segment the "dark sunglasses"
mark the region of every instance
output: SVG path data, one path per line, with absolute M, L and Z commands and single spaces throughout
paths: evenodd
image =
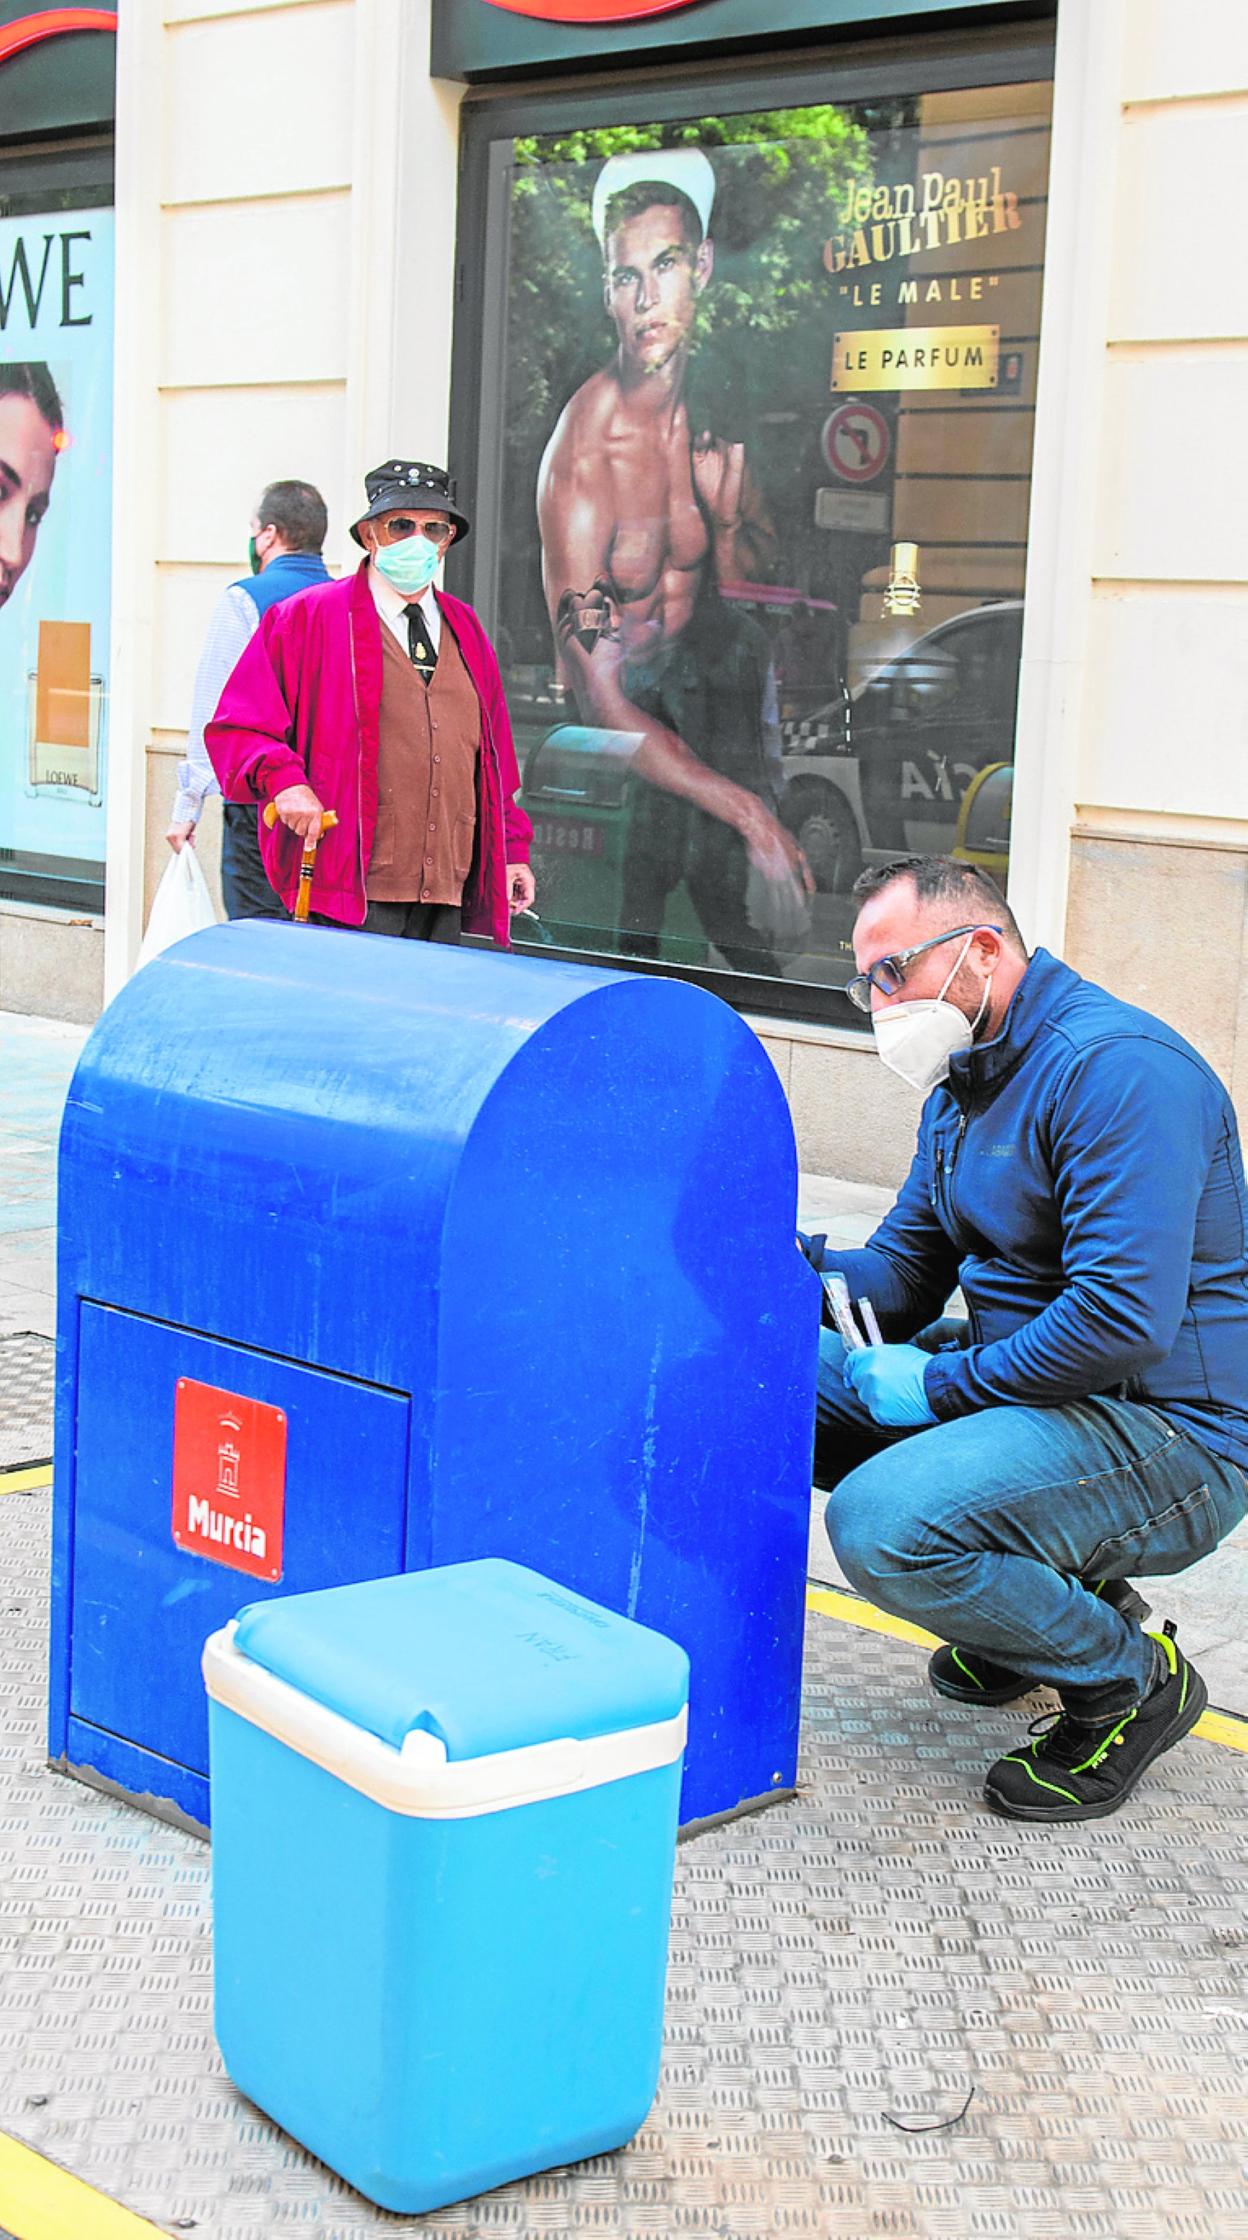
M 852 977 L 847 984 L 845 992 L 856 1007 L 865 1012 L 871 1010 L 871 991 L 873 987 L 887 999 L 899 995 L 904 985 L 906 971 L 915 958 L 938 945 L 985 930 L 990 930 L 999 935 L 1002 931 L 1001 927 L 979 924 L 957 927 L 914 946 L 878 959 L 867 970 Z
M 391 543 L 418 534 L 423 536 L 431 543 L 439 547 L 446 545 L 454 534 L 454 526 L 450 522 L 401 516 L 393 516 L 383 524 L 379 524 L 379 533 L 383 541 Z

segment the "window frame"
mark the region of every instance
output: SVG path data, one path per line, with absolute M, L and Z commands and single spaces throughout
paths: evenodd
M 508 143 L 519 137 L 628 122 L 640 113 L 657 123 L 692 115 L 856 102 L 1054 79 L 1056 6 L 1041 2 L 1012 24 L 831 45 L 707 67 L 705 60 L 657 68 L 469 90 L 461 108 L 449 453 L 449 468 L 473 513 L 473 537 L 447 557 L 447 589 L 472 602 L 491 636 L 496 624 L 496 589 L 501 557 L 501 472 L 484 453 L 484 429 L 498 425 L 505 366 L 501 342 L 507 295 L 507 240 L 488 230 L 489 209 Z M 835 987 L 551 945 L 536 953 L 557 960 L 683 979 L 705 987 L 736 1009 L 758 1019 L 870 1033 L 861 1015 Z

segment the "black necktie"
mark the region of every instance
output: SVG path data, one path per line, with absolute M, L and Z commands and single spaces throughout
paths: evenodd
M 418 602 L 406 606 L 409 653 L 412 662 L 427 684 L 431 679 L 437 660 L 436 647 L 425 616 Z

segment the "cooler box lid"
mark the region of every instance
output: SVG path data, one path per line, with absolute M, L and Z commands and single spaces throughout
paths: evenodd
M 687 1702 L 689 1665 L 685 1652 L 667 1638 L 557 1585 L 530 1569 L 499 1559 L 485 1559 L 252 1604 L 243 1610 L 233 1631 L 233 1649 L 297 1692 L 398 1751 L 413 1734 L 431 1736 L 451 1763 L 519 1750 L 558 1739 L 589 1740 L 678 1718 Z

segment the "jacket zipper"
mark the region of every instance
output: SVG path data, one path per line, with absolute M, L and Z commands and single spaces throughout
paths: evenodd
M 953 1176 L 958 1154 L 966 1131 L 968 1114 L 963 1110 L 959 1117 L 959 1123 L 946 1161 L 944 1144 L 938 1141 L 934 1147 L 934 1170 L 930 1196 L 932 1207 L 939 1213 L 941 1209 L 942 1185 L 945 1199 L 945 1209 L 951 1225 L 955 1219 L 952 1197 Z
M 503 799 L 501 771 L 494 744 L 489 714 L 479 686 L 469 669 L 469 676 L 477 695 L 481 716 L 481 745 L 480 760 L 483 766 L 485 787 L 490 788 L 492 779 L 498 819 L 497 829 L 505 860 L 506 846 L 503 818 Z M 479 817 L 475 856 L 479 888 L 484 886 L 480 826 L 482 821 Z M 439 610 L 454 635 L 454 628 L 439 604 Z M 465 880 L 464 895 L 468 890 L 468 880 Z M 506 909 L 506 873 L 504 883 Z M 504 946 L 510 946 L 506 936 Z M 470 868 L 468 879 L 473 875 Z
M 950 1150 L 948 1162 L 946 1167 L 941 1156 L 938 1163 L 944 1168 L 946 1186 L 948 1219 L 951 1229 L 956 1228 L 956 1216 L 953 1203 L 953 1177 L 958 1155 L 966 1133 L 969 1116 L 968 1109 L 960 1111 L 958 1126 Z M 972 1343 L 977 1344 L 981 1341 L 977 1313 L 971 1301 L 967 1300 L 968 1321 Z M 938 1153 L 943 1153 L 943 1147 L 938 1147 Z
M 481 706 L 487 782 L 490 786 L 494 796 L 498 843 L 504 858 L 504 909 L 505 917 L 503 946 L 510 948 L 509 913 L 509 890 L 506 865 L 507 853 L 507 842 L 505 826 L 505 806 L 500 766 L 495 746 L 488 712 L 483 701 Z

